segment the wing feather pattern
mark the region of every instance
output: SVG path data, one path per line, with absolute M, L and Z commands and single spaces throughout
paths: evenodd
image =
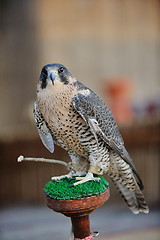
M 89 88 L 89 94 L 83 94 L 83 86 L 81 83 L 80 88 L 81 86 L 81 91 L 76 95 L 74 97 L 72 101 L 73 105 L 75 109 L 80 115 L 84 120 L 89 127 L 90 127 L 91 131 L 95 137 L 98 146 L 98 136 L 105 141 L 108 146 L 119 154 L 123 159 L 132 169 L 132 170 L 136 176 L 138 181 L 138 184 L 141 190 L 143 189 L 143 184 L 139 176 L 131 158 L 125 148 L 123 139 L 122 138 L 115 120 L 111 112 L 104 102 L 91 90 Z M 87 89 L 84 85 L 84 92 Z
M 53 153 L 54 151 L 54 143 L 53 138 L 51 132 L 46 123 L 39 109 L 38 108 L 36 101 L 34 104 L 34 109 L 33 114 L 34 112 L 34 117 L 38 132 L 41 139 L 44 145 L 49 151 Z

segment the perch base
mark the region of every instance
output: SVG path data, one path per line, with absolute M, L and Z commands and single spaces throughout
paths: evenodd
M 89 214 L 97 208 L 101 206 L 103 204 L 108 200 L 110 195 L 109 190 L 108 188 L 107 190 L 99 195 L 87 197 L 81 199 L 69 200 L 59 200 L 46 197 L 46 203 L 48 207 L 54 211 L 64 214 L 66 216 L 71 218 L 73 233 L 75 238 L 77 238 L 82 239 L 87 237 L 90 235 L 90 231 Z

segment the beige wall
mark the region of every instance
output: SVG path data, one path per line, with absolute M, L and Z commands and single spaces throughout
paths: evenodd
M 153 1 L 147 0 L 135 1 L 125 0 L 121 1 L 115 0 L 78 0 L 60 1 L 40 0 L 41 4 L 37 6 L 36 13 L 39 32 L 40 46 L 41 53 L 40 60 L 41 65 L 48 62 L 61 62 L 67 65 L 79 80 L 87 84 L 99 92 L 102 88 L 101 81 L 104 77 L 120 76 L 127 76 L 132 80 L 135 86 L 134 99 L 142 101 L 154 98 L 160 93 L 157 89 L 160 83 L 159 76 L 160 72 L 159 68 L 160 56 L 158 51 L 160 42 L 160 33 L 159 28 L 160 22 L 158 1 L 154 0 Z
M 160 21 L 159 0 L 125 0 L 121 1 L 117 0 L 62 0 L 58 1 L 48 0 L 23 1 L 17 0 L 14 1 L 3 1 L 1 9 L 0 47 L 1 51 L 0 60 L 0 95 L 1 99 L 0 104 L 1 111 L 0 124 L 4 127 L 0 129 L 0 135 L 16 134 L 31 131 L 32 134 L 35 128 L 32 124 L 32 104 L 35 97 L 36 83 L 42 66 L 47 63 L 56 62 L 64 63 L 75 76 L 81 81 L 101 94 L 103 86 L 102 82 L 104 78 L 120 77 L 126 77 L 132 81 L 134 86 L 133 99 L 137 104 L 157 98 L 160 92 L 159 83 L 160 70 L 159 66 L 160 58 L 159 50 L 160 44 L 160 30 L 159 32 Z

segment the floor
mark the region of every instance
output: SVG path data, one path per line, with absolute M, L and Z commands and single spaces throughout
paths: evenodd
M 70 219 L 49 209 L 45 206 L 26 206 L 12 207 L 14 206 L 0 209 L 0 240 L 64 240 L 69 240 L 71 226 L 70 223 Z M 160 240 L 160 209 L 155 208 L 151 209 L 150 214 L 140 214 L 136 215 L 132 214 L 126 206 L 119 206 L 112 204 L 107 204 L 94 211 L 90 216 L 91 227 L 91 231 L 99 231 L 99 236 L 94 239 L 101 240 L 131 240 L 135 239 L 140 240 Z

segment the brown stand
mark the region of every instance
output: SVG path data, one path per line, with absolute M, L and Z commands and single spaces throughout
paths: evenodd
M 109 190 L 108 188 L 106 191 L 97 196 L 93 196 L 80 199 L 72 200 L 57 200 L 46 197 L 47 205 L 48 207 L 57 212 L 59 212 L 65 215 L 66 216 L 71 218 L 72 226 L 73 233 L 75 238 L 77 238 L 82 239 L 87 237 L 90 235 L 90 231 L 89 214 L 97 208 L 101 206 L 103 204 L 108 200 L 110 195 Z

